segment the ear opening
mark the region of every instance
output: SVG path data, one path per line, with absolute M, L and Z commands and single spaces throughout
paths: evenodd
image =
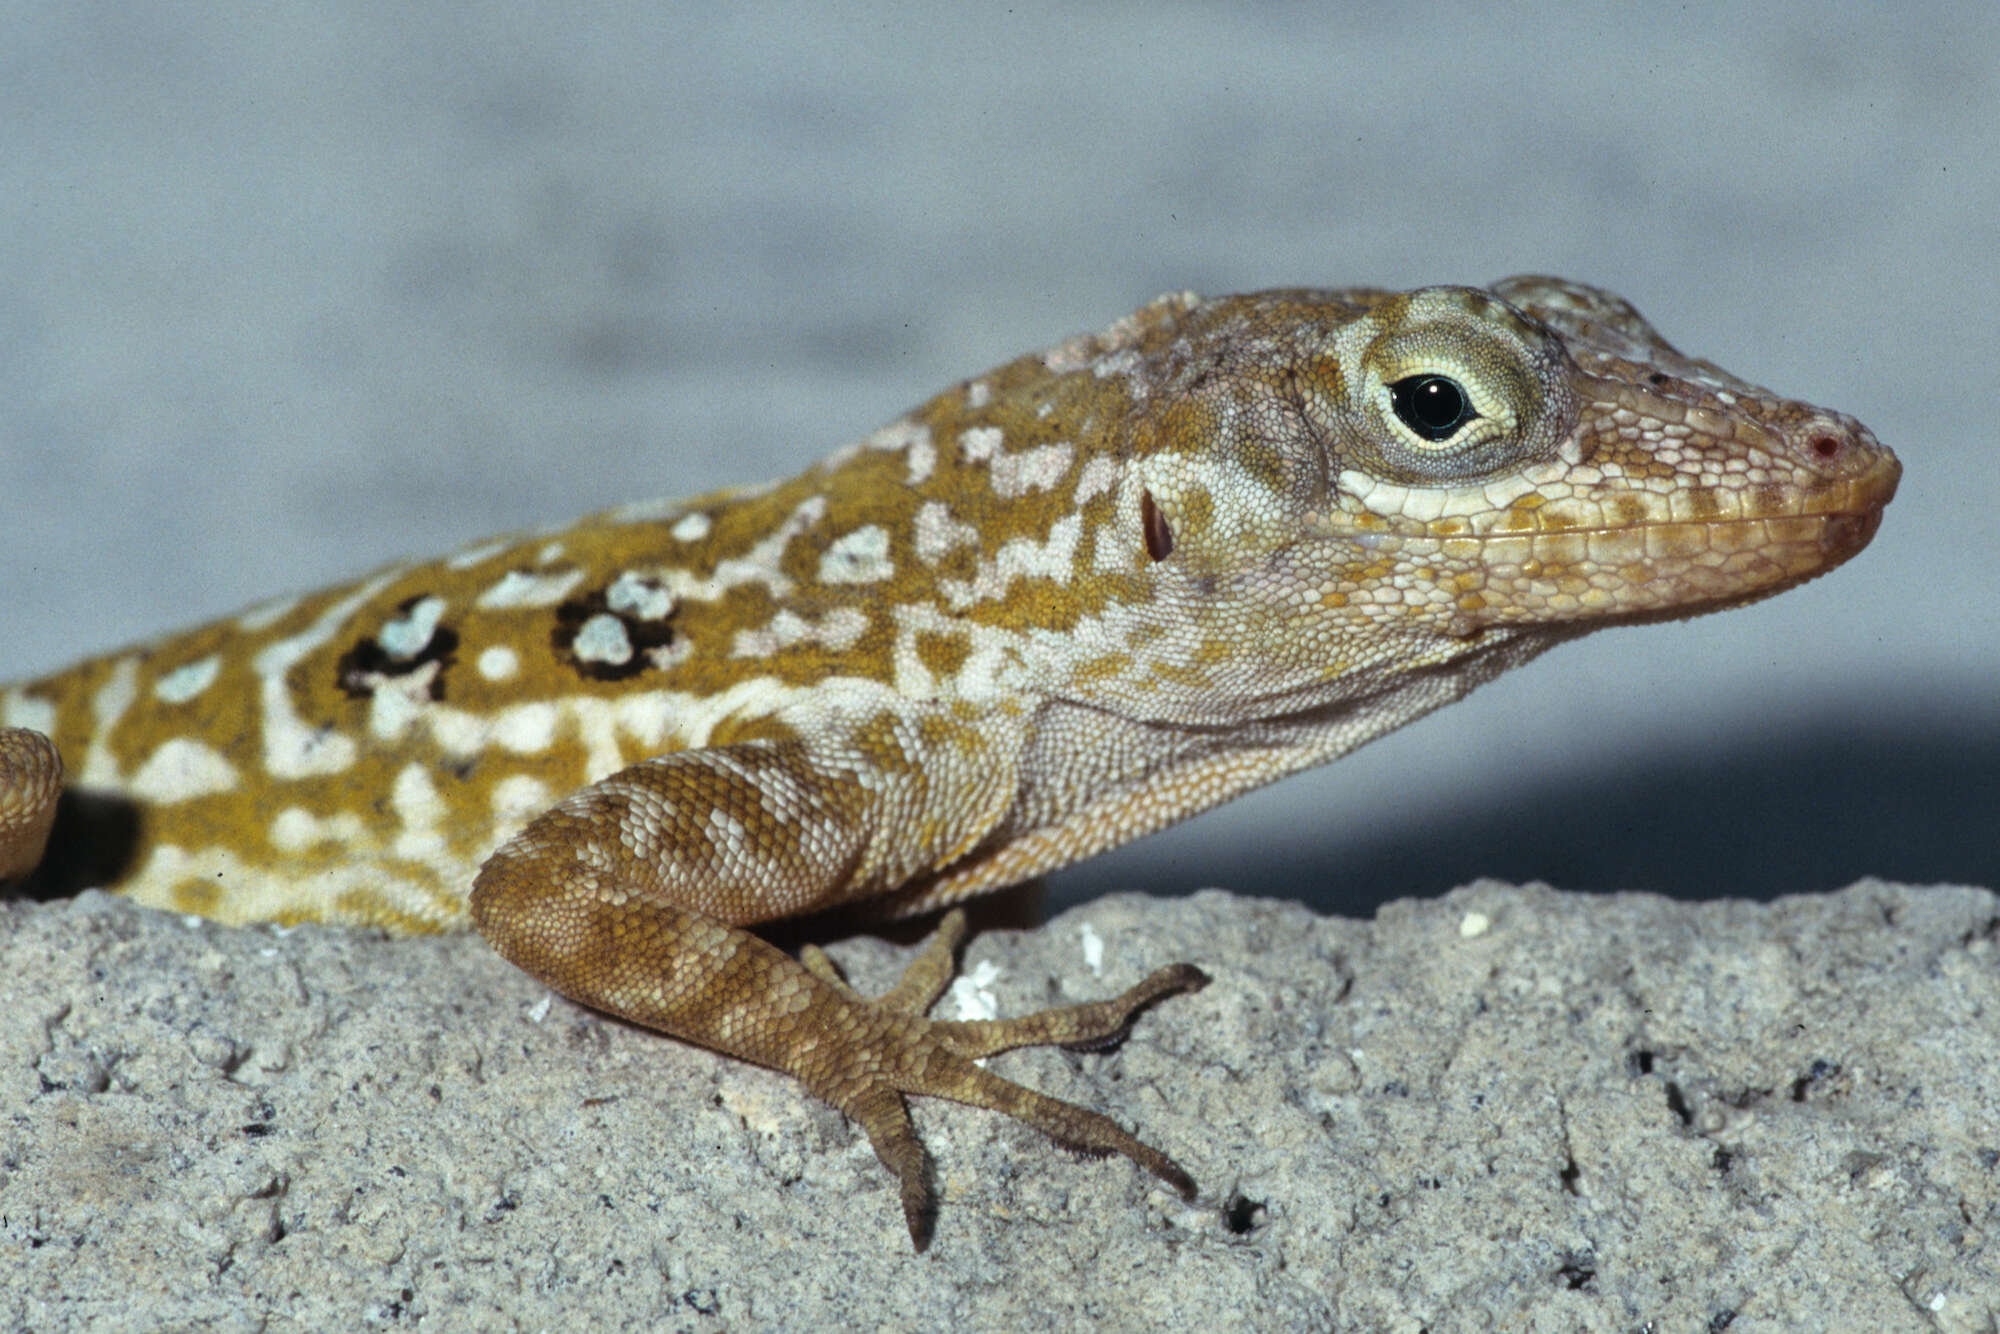
M 1140 503 L 1141 522 L 1147 553 L 1152 561 L 1158 562 L 1166 558 L 1173 550 L 1173 535 L 1170 525 L 1155 503 L 1149 491 L 1142 489 Z

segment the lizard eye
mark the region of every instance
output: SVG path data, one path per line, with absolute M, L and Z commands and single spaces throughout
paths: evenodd
M 1399 420 L 1426 442 L 1437 443 L 1448 441 L 1466 423 L 1481 416 L 1472 407 L 1464 388 L 1457 381 L 1441 375 L 1427 373 L 1410 376 L 1388 385 L 1392 406 Z

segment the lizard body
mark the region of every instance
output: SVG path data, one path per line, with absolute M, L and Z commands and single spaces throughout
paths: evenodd
M 902 1097 L 934 1093 L 1010 1113 L 1087 1153 L 1122 1152 L 1189 1195 L 1186 1173 L 1106 1119 L 992 1076 L 973 1059 L 1023 1044 L 1115 1042 L 1145 1005 L 1207 980 L 1181 964 L 1106 1002 L 985 1024 L 923 1018 L 951 974 L 956 913 L 897 989 L 871 1002 L 854 994 L 814 949 L 795 961 L 742 928 L 845 904 L 913 914 L 1036 875 L 1353 749 L 1565 639 L 1606 624 L 1695 614 L 1760 598 L 1826 571 L 1866 545 L 1899 478 L 1896 459 L 1852 418 L 1779 397 L 1672 349 L 1618 297 L 1557 279 L 1516 278 L 1482 289 L 1279 291 L 1208 301 L 1166 296 L 1112 325 L 962 383 L 793 480 L 606 513 L 557 531 L 481 544 L 0 689 L 0 878 L 29 872 L 50 887 L 104 884 L 156 906 L 234 922 L 350 922 L 418 932 L 476 925 L 504 955 L 566 994 L 673 1035 L 790 1073 L 859 1122 L 898 1178 L 912 1238 L 927 1242 L 935 1203 Z

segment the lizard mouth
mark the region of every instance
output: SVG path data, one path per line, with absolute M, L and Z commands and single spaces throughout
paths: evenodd
M 1645 543 L 1646 554 L 1658 556 L 1711 541 L 1728 551 L 1768 542 L 1794 543 L 1809 537 L 1817 539 L 1835 562 L 1851 557 L 1871 540 L 1900 481 L 1900 463 L 1884 449 L 1866 474 L 1800 488 L 1767 487 L 1745 494 L 1712 488 L 1677 495 L 1633 494 L 1588 502 L 1589 515 L 1565 504 L 1511 507 L 1481 516 L 1400 522 L 1377 515 L 1337 516 L 1319 521 L 1317 535 L 1377 552 L 1467 554 L 1478 550 L 1486 562 L 1509 559 L 1496 552 L 1592 544 L 1600 549 L 1568 557 L 1610 559 L 1609 544 Z
M 1531 544 L 1541 558 L 1517 567 L 1510 595 L 1491 598 L 1496 621 L 1544 618 L 1563 621 L 1639 622 L 1686 618 L 1759 601 L 1827 574 L 1865 549 L 1878 529 L 1899 472 L 1891 458 L 1888 467 L 1865 487 L 1843 486 L 1846 496 L 1809 503 L 1791 514 L 1686 522 L 1641 523 L 1630 528 L 1540 536 Z M 1489 586 L 1496 591 L 1509 587 L 1500 566 L 1489 567 Z M 1473 610 L 1470 620 L 1488 620 Z
M 1789 507 L 1781 501 L 1767 507 L 1752 499 L 1751 513 L 1690 521 L 1642 522 L 1633 527 L 1650 549 L 1670 549 L 1685 543 L 1691 554 L 1702 549 L 1738 554 L 1766 546 L 1774 559 L 1789 551 L 1791 561 L 1803 565 L 1798 578 L 1784 580 L 1778 587 L 1789 587 L 1840 565 L 1864 549 L 1879 529 L 1886 506 L 1893 499 L 1901 478 L 1901 465 L 1892 453 L 1878 446 L 1862 460 L 1862 470 L 1836 480 L 1829 480 L 1798 493 Z
M 1845 561 L 1866 547 L 1879 527 L 1884 513 L 1885 502 L 1859 512 L 1837 512 L 1826 515 L 1822 532 L 1822 546 L 1828 553 L 1831 564 Z
M 1348 578 L 1353 582 L 1391 580 L 1443 616 L 1449 633 L 1463 637 L 1489 627 L 1648 621 L 1683 618 L 1763 599 L 1827 573 L 1859 553 L 1872 539 L 1900 480 L 1900 466 L 1890 452 L 1877 446 L 1863 457 L 1842 457 L 1837 476 L 1790 486 L 1616 497 L 1578 509 L 1554 504 L 1495 512 L 1486 524 L 1446 520 L 1410 530 L 1356 528 L 1325 533 L 1356 553 Z

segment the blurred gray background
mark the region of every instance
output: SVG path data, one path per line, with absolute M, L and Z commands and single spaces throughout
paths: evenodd
M 1847 569 L 1771 603 L 1682 626 L 1614 631 L 1569 647 L 1345 761 L 1058 877 L 1059 901 L 1132 886 L 1166 894 L 1212 883 L 1353 911 L 1488 872 L 1576 888 L 1757 895 L 1835 887 L 1863 874 L 2000 883 L 2000 502 L 1994 403 L 2000 347 L 2000 8 L 1941 4 L 1873 8 L 1247 4 L 720 6 L 185 6 L 126 2 L 0 8 L 0 680 L 376 566 L 619 502 L 786 474 L 966 374 L 1108 320 L 1164 289 L 1484 281 L 1521 270 L 1555 271 L 1620 291 L 1686 350 L 1866 421 L 1905 459 L 1906 482 L 1873 548 Z

